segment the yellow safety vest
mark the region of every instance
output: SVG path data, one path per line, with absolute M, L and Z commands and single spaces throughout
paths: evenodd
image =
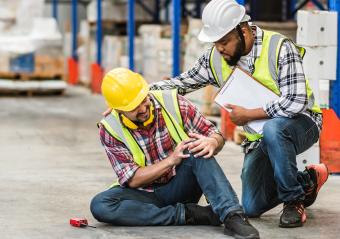
M 263 30 L 263 40 L 261 53 L 259 58 L 256 59 L 255 64 L 255 69 L 252 76 L 276 94 L 280 96 L 281 94 L 278 84 L 278 60 L 280 49 L 284 40 L 289 39 L 279 33 Z M 222 56 L 216 49 L 216 47 L 213 47 L 210 54 L 210 67 L 213 73 L 213 75 L 218 85 L 221 87 L 228 78 L 232 72 L 233 68 L 229 66 Z M 308 101 L 308 109 L 316 113 L 323 113 L 319 107 L 315 102 L 314 96 L 311 88 L 310 88 L 308 80 L 306 78 L 306 82 Z M 246 136 L 249 141 L 256 141 L 264 136 L 256 133 L 252 131 L 248 127 L 244 127 L 245 132 Z M 305 49 L 294 44 L 299 52 L 301 57 L 303 57 L 305 53 Z
M 178 144 L 182 141 L 189 138 L 185 132 L 179 107 L 177 97 L 177 90 L 166 90 L 162 91 L 149 91 L 156 99 L 160 104 L 162 108 L 161 112 L 166 124 L 167 130 L 168 128 L 170 134 L 174 141 Z M 115 138 L 125 144 L 125 145 L 129 150 L 132 155 L 134 162 L 141 167 L 146 166 L 145 159 L 145 155 L 141 148 L 133 137 L 129 130 L 122 124 L 119 114 L 114 110 L 112 110 L 111 114 L 108 115 L 100 122 L 109 133 Z M 118 181 L 111 185 L 111 187 L 119 185 Z

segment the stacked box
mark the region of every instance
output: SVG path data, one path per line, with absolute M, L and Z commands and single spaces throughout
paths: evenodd
M 297 156 L 297 167 L 299 171 L 303 171 L 304 170 L 306 166 L 313 164 L 319 164 L 320 162 L 320 151 L 319 142 L 318 142 L 304 152 L 298 155 Z
M 161 80 L 165 76 L 170 76 L 172 71 L 172 43 L 171 39 L 162 38 L 162 32 L 164 27 L 160 25 L 142 25 L 139 29 L 139 33 L 141 36 L 141 49 L 142 47 L 141 54 L 143 60 L 142 65 L 142 72 L 146 80 L 150 83 Z
M 201 29 L 202 25 L 202 20 L 198 19 L 189 18 L 188 25 L 188 32 L 185 36 L 185 42 L 186 48 L 185 46 L 184 65 L 184 70 L 186 71 L 192 68 L 200 56 L 204 54 L 212 45 L 208 43 L 200 42 L 197 37 Z M 191 100 L 205 115 L 219 115 L 220 111 L 219 107 L 214 102 L 215 95 L 218 89 L 212 86 L 208 86 L 198 90 L 187 95 L 187 98 Z
M 303 62 L 304 69 L 306 76 L 310 82 L 314 92 L 315 98 L 322 108 L 329 108 L 329 81 L 336 79 L 337 46 L 337 12 L 321 11 L 305 11 L 299 10 L 297 17 L 298 26 L 297 31 L 297 44 L 305 48 L 306 52 Z
M 308 79 L 313 90 L 316 102 L 320 105 L 321 108 L 329 108 L 329 80 L 336 80 L 337 42 L 337 12 L 319 11 L 298 11 L 297 20 L 298 25 L 297 32 L 297 44 L 305 48 L 306 52 L 305 56 L 303 60 L 304 71 Z M 297 156 L 297 165 L 299 170 L 303 170 L 306 165 L 320 163 L 320 148 L 319 141 L 308 150 Z
M 10 70 L 11 72 L 20 73 L 30 73 L 34 72 L 35 63 L 34 59 L 34 55 L 33 53 L 29 53 L 27 54 L 22 54 L 14 57 L 10 59 Z

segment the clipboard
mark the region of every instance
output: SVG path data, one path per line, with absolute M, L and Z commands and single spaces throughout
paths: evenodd
M 280 96 L 276 94 L 272 91 L 239 67 L 235 67 L 230 75 L 218 92 L 214 100 L 217 104 L 226 110 L 230 112 L 230 109 L 225 108 L 225 104 L 232 104 L 240 106 L 249 109 L 261 108 L 268 103 L 277 100 Z M 262 134 L 263 130 L 263 125 L 269 119 L 264 119 L 262 120 L 257 120 L 249 122 L 245 126 L 250 132 Z

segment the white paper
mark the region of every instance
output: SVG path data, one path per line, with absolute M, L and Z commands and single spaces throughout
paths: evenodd
M 279 98 L 279 96 L 257 81 L 245 72 L 242 70 L 236 67 L 225 84 L 220 90 L 215 99 L 215 102 L 222 107 L 230 112 L 230 110 L 224 107 L 227 104 L 231 104 L 240 106 L 249 109 L 262 108 L 265 104 L 275 100 Z M 263 130 L 263 126 L 267 119 L 262 120 L 258 120 L 250 122 L 245 126 L 256 132 L 261 134 Z

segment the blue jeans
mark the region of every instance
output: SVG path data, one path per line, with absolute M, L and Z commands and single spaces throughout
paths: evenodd
M 219 217 L 222 222 L 230 212 L 238 211 L 243 212 L 243 208 L 240 205 L 237 196 L 219 165 L 213 157 L 209 159 L 197 158 L 191 157 L 183 160 L 176 170 L 176 175 L 167 184 L 155 186 L 153 192 L 148 192 L 130 188 L 116 187 L 107 190 L 95 196 L 92 201 L 90 208 L 93 215 L 98 221 L 119 225 L 133 226 L 160 225 L 181 225 L 185 224 L 185 203 L 198 203 L 203 191 L 214 211 Z
M 244 163 L 241 176 L 242 182 L 242 204 L 247 215 L 251 217 L 257 217 L 281 203 L 291 201 L 297 199 L 304 199 L 305 192 L 301 183 L 298 179 L 298 174 L 303 174 L 297 170 L 296 156 L 311 147 L 319 139 L 319 132 L 315 123 L 309 117 L 302 115 L 293 118 L 278 118 L 270 119 L 264 126 L 263 139 L 258 147 L 245 155 Z

